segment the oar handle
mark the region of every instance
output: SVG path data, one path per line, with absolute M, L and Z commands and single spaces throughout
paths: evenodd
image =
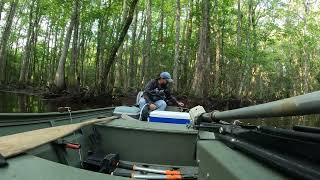
M 275 117 L 294 116 L 301 115 L 316 114 L 320 113 L 320 90 L 315 92 L 306 94 L 285 99 L 248 107 L 232 110 L 225 111 L 221 112 L 217 111 L 202 114 L 199 119 L 200 120 L 208 122 L 222 120 L 242 119 L 259 118 Z

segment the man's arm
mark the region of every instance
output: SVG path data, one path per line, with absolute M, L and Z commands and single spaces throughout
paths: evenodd
M 183 106 L 183 102 L 181 105 L 181 102 L 176 99 L 171 93 L 169 88 L 166 88 L 164 92 L 168 100 L 172 101 L 178 105 L 181 106 Z

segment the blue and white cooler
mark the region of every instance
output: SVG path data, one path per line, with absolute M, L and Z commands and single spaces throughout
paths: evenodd
M 152 111 L 149 116 L 149 122 L 169 123 L 178 124 L 190 124 L 191 119 L 189 113 L 183 112 L 162 111 Z

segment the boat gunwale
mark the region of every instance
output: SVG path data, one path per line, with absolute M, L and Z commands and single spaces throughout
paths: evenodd
M 29 117 L 33 117 L 50 116 L 56 116 L 69 115 L 69 112 L 61 112 L 63 113 L 57 112 L 46 112 L 44 113 L 0 113 L 0 118 L 5 117 L 25 117 L 25 116 Z M 78 114 L 91 112 L 98 111 L 111 110 L 115 108 L 116 107 L 106 107 L 104 108 L 88 109 L 84 110 L 72 111 L 71 110 L 72 114 Z
M 60 113 L 56 112 L 58 113 L 49 113 L 51 114 L 45 113 L 22 113 L 18 115 L 11 115 L 10 117 L 10 114 L 16 114 L 14 113 L 0 113 L 0 127 L 24 125 L 42 123 L 47 123 L 63 121 L 70 120 L 69 115 L 69 113 Z M 111 113 L 111 110 L 115 109 L 112 107 L 106 107 L 108 108 L 100 108 L 96 109 L 84 110 L 76 111 L 72 112 L 72 117 L 75 121 L 76 122 L 80 122 L 76 119 L 81 118 L 88 117 L 96 115 L 99 115 L 105 111 L 105 113 Z M 26 117 L 22 114 L 27 114 Z M 1 115 L 5 114 L 5 116 Z

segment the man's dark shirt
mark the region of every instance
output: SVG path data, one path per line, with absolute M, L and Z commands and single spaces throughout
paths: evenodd
M 148 101 L 152 103 L 153 102 L 160 100 L 171 101 L 176 102 L 176 98 L 171 95 L 169 87 L 166 85 L 162 86 L 158 83 L 158 79 L 154 79 L 150 81 L 149 81 L 144 90 L 144 98 Z

